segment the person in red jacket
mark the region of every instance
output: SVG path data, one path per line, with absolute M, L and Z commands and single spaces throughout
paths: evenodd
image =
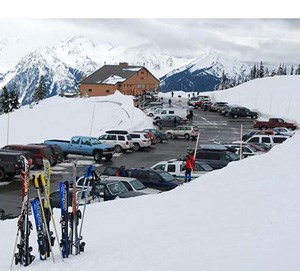
M 186 157 L 186 165 L 185 178 L 185 182 L 190 182 L 191 180 L 191 173 L 194 168 L 194 158 L 192 154 L 190 152 Z

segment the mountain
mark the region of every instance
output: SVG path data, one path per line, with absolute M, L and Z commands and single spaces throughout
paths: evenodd
M 87 76 L 105 64 L 117 64 L 120 62 L 127 62 L 131 65 L 137 65 L 144 66 L 150 70 L 157 78 L 174 69 L 187 64 L 191 60 L 174 56 L 159 52 L 161 51 L 153 46 L 147 45 L 123 48 L 119 47 L 113 47 L 109 42 L 96 43 L 81 36 L 74 37 L 70 37 L 62 41 L 51 47 L 46 47 L 40 48 L 29 53 L 19 61 L 15 67 L 2 75 L 0 73 L 0 88 L 6 85 L 10 91 L 15 86 L 19 94 L 21 104 L 27 104 L 32 101 L 33 93 L 39 82 L 39 78 L 43 75 L 45 80 L 47 96 L 50 97 L 65 92 L 74 92 L 78 87 L 82 76 Z
M 242 80 L 250 73 L 251 65 L 247 63 L 240 62 L 236 59 L 230 58 L 216 52 L 210 52 L 204 54 L 188 64 L 178 69 L 172 71 L 161 78 L 161 90 L 164 91 L 176 90 L 191 91 L 207 91 L 214 90 L 220 83 L 223 70 L 227 79 L 231 79 Z

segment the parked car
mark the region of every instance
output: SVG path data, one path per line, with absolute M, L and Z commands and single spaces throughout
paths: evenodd
M 243 117 L 250 117 L 252 119 L 257 119 L 259 115 L 257 112 L 252 111 L 247 108 L 243 107 L 233 107 L 228 111 L 227 116 L 230 117 L 234 118 Z
M 54 166 L 56 163 L 60 163 L 63 162 L 64 158 L 64 155 L 62 150 L 60 146 L 56 145 L 49 145 L 41 143 L 34 143 L 30 145 L 45 145 L 50 147 L 52 151 L 53 162 Z
M 200 144 L 196 153 L 196 160 L 198 161 L 205 162 L 210 165 L 213 169 L 219 169 L 225 167 L 230 162 L 239 160 L 239 156 L 231 151 L 225 146 L 217 144 Z
M 155 137 L 156 142 L 161 143 L 164 141 L 165 141 L 169 138 L 167 138 L 167 134 L 164 131 L 156 129 L 145 129 L 142 131 L 147 132 L 151 132 Z
M 180 186 L 181 182 L 167 172 L 160 170 L 154 170 L 150 168 L 129 168 L 131 169 L 127 169 L 128 175 L 130 177 L 135 178 L 142 182 L 146 187 L 151 188 L 157 189 L 163 191 L 167 191 L 176 188 L 179 184 Z
M 271 129 L 277 134 L 279 134 L 289 136 L 293 136 L 295 133 L 295 131 L 292 131 L 287 128 L 283 127 L 276 127 Z
M 161 191 L 156 189 L 144 187 L 146 186 L 141 182 L 135 178 L 124 177 L 116 176 L 107 176 L 101 175 L 100 177 L 101 181 L 105 180 L 106 181 L 119 181 L 123 183 L 129 191 L 141 192 L 145 194 L 156 194 L 161 192 Z
M 276 133 L 275 131 L 271 130 L 260 130 L 256 131 L 252 131 L 242 136 L 242 140 L 245 141 L 254 135 L 275 135 Z
M 218 109 L 227 105 L 228 105 L 228 102 L 216 102 L 212 104 L 209 110 L 209 111 L 216 112 L 217 112 Z
M 212 103 L 213 102 L 204 102 L 201 104 L 201 108 L 205 111 L 207 111 L 211 109 Z
M 289 138 L 290 138 L 289 136 L 277 135 L 253 135 L 253 136 L 245 141 L 247 143 L 263 143 L 269 146 L 272 146 L 283 143 L 283 142 Z
M 147 194 L 141 192 L 135 191 L 129 191 L 127 188 L 121 181 L 117 180 L 104 179 L 99 182 L 95 182 L 92 187 L 90 195 L 97 201 L 104 201 L 113 200 L 117 198 L 127 198 L 145 195 Z
M 101 135 L 98 139 L 102 142 L 106 144 L 114 147 L 114 150 L 116 153 L 125 152 L 128 150 L 134 149 L 133 148 L 133 143 L 132 138 L 128 132 L 129 131 L 117 130 L 112 130 L 110 131 L 106 131 L 105 134 Z
M 254 147 L 249 144 L 243 142 L 241 143 L 235 143 L 227 144 L 226 146 L 232 147 L 236 149 L 236 152 L 239 156 L 240 154 L 240 150 L 242 145 L 242 154 L 243 158 L 245 158 L 251 156 L 259 155 L 265 153 L 261 151 L 259 151 Z
M 189 110 L 188 109 L 178 108 L 167 108 L 162 110 L 158 113 L 154 113 L 153 116 L 154 120 L 162 119 L 163 117 L 168 116 L 177 116 L 183 119 L 187 119 L 187 115 L 189 114 Z
M 136 151 L 137 151 L 144 148 L 149 148 L 151 146 L 151 142 L 149 136 L 146 132 L 130 132 L 130 135 L 132 139 L 133 146 L 133 150 Z
M 18 151 L 14 151 L 0 150 L 0 182 L 5 180 L 6 177 L 11 178 L 21 173 L 22 168 L 21 159 L 22 152 Z
M 178 116 L 166 116 L 160 119 L 156 120 L 155 121 L 154 119 L 153 124 L 159 127 L 175 127 L 179 125 L 182 125 L 186 123 L 187 122 Z
M 162 161 L 152 166 L 151 168 L 155 170 L 163 170 L 171 174 L 176 178 L 182 181 L 184 181 L 185 177 L 185 161 L 176 159 L 171 159 L 173 160 L 166 161 Z M 204 174 L 209 172 L 213 170 L 213 168 L 206 163 L 197 161 L 195 161 L 194 168 L 192 172 L 192 178 L 197 178 L 203 175 Z
M 188 139 L 192 138 L 194 140 L 197 138 L 199 131 L 197 127 L 193 126 L 184 125 L 180 125 L 172 129 L 164 131 L 166 132 L 169 139 L 173 138 L 182 137 L 188 140 Z
M 294 123 L 286 122 L 284 119 L 280 118 L 271 118 L 267 121 L 256 121 L 254 125 L 254 128 L 258 128 L 262 130 L 265 130 L 269 128 L 281 127 L 285 127 L 289 129 L 289 130 L 293 130 L 297 129 L 297 125 Z
M 54 165 L 54 158 L 53 153 L 50 147 L 51 146 L 43 145 L 7 145 L 3 147 L 3 149 L 12 150 L 23 151 L 27 151 L 31 153 L 32 154 L 33 164 L 35 168 L 42 168 L 43 166 L 43 158 L 47 159 L 50 163 L 52 165 Z
M 84 136 L 73 136 L 70 141 L 53 139 L 51 140 L 45 140 L 43 144 L 52 145 L 56 145 L 60 147 L 63 151 L 65 157 L 70 154 L 74 154 L 88 156 L 92 156 L 96 162 L 100 162 L 104 156 L 107 161 L 109 161 L 112 159 L 114 151 L 113 147 L 109 145 L 102 144 L 97 138 Z

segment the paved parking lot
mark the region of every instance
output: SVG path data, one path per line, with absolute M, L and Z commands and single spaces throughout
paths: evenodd
M 105 162 L 103 159 L 103 164 L 95 164 L 96 171 L 100 173 L 107 165 L 119 166 L 123 164 L 127 167 L 149 167 L 160 161 L 172 159 L 176 158 L 185 157 L 187 148 L 194 148 L 196 142 L 191 140 L 175 139 L 161 144 L 157 144 L 150 149 L 143 150 L 136 152 L 130 152 L 119 154 L 115 154 L 111 162 Z M 213 140 L 230 142 L 229 141 L 239 140 L 240 134 L 241 124 L 243 124 L 243 134 L 252 129 L 253 125 L 252 120 L 238 119 L 229 119 L 212 112 L 205 112 L 202 110 L 194 110 L 194 118 L 193 125 L 198 126 L 200 130 L 200 143 L 207 143 Z M 21 179 L 17 176 L 14 181 L 8 182 L 0 183 L 0 208 L 4 209 L 7 213 L 11 213 L 15 215 L 19 215 L 21 204 Z M 78 158 L 78 175 L 83 174 L 87 165 L 94 163 L 93 159 L 89 157 L 83 157 L 69 156 L 69 160 L 52 168 L 51 183 L 51 191 L 57 190 L 59 181 L 71 180 L 72 176 L 72 162 Z M 34 189 L 30 189 L 30 197 L 35 197 L 36 193 Z M 32 174 L 38 174 L 41 172 L 32 172 Z

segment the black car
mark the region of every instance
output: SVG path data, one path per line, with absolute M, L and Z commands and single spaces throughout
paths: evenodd
M 11 178 L 16 175 L 21 173 L 22 166 L 21 161 L 21 155 L 23 155 L 23 153 L 19 151 L 0 150 L 0 182 L 3 181 L 6 177 Z
M 256 112 L 252 111 L 247 108 L 243 107 L 233 107 L 228 111 L 227 116 L 230 117 L 234 118 L 243 117 L 249 117 L 253 119 L 257 119 L 259 114 Z
M 157 189 L 163 191 L 167 191 L 175 188 L 182 183 L 169 173 L 162 170 L 154 170 L 150 168 L 129 168 L 131 169 L 127 169 L 128 175 L 128 177 L 136 178 L 137 179 L 143 183 L 146 187 L 151 188 Z
M 233 161 L 236 161 L 240 159 L 238 155 L 232 151 L 236 151 L 234 149 L 230 149 L 225 146 L 216 144 L 200 144 L 198 149 L 196 153 L 196 160 L 199 161 L 205 162 L 210 165 L 213 169 L 219 169 L 224 167 L 229 163 Z
M 186 123 L 187 122 L 180 117 L 178 116 L 165 116 L 165 117 L 153 121 L 153 124 L 159 127 L 175 127 L 179 125 L 182 125 Z
M 158 143 L 162 143 L 164 141 L 168 140 L 167 135 L 165 132 L 157 129 L 145 129 L 143 131 L 145 132 L 149 132 L 153 134 L 155 136 L 156 140 Z

